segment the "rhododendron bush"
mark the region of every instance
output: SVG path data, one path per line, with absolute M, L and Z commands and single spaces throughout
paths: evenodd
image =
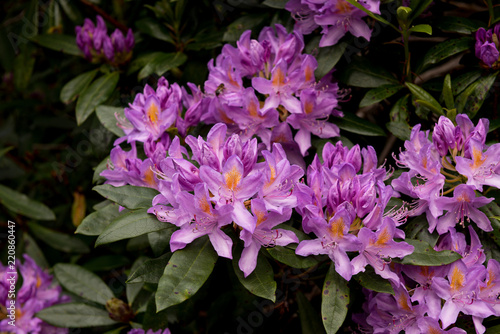
M 35 0 L 3 3 L 2 48 L 1 120 L 0 191 L 3 254 L 0 269 L 0 332 L 25 333 L 391 333 L 497 333 L 500 329 L 500 152 L 499 134 L 500 6 L 493 1 L 368 0 L 138 1 L 99 1 Z

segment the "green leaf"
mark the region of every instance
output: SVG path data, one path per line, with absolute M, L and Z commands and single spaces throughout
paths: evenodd
M 340 118 L 335 118 L 334 123 L 341 129 L 350 132 L 362 135 L 369 136 L 385 136 L 385 133 L 379 126 L 357 116 L 351 113 L 345 112 L 344 117 Z
M 77 124 L 80 125 L 90 116 L 97 106 L 106 101 L 113 92 L 119 80 L 119 72 L 113 72 L 102 76 L 93 82 L 88 88 L 83 91 L 78 100 L 76 106 L 76 114 Z
M 420 24 L 410 28 L 409 31 L 414 32 L 427 33 L 425 34 L 432 35 L 432 28 L 430 25 L 426 24 Z
M 355 0 L 346 0 L 347 2 L 361 10 L 365 12 L 369 16 L 378 21 L 382 23 L 390 26 L 394 29 L 398 31 L 400 30 L 388 21 L 383 18 L 383 17 L 379 15 L 374 13 L 367 9 Z
M 429 93 L 419 86 L 408 82 L 404 83 L 408 87 L 414 98 L 416 103 L 421 104 L 430 109 L 434 112 L 439 115 L 444 115 L 442 108 L 438 101 Z
M 92 180 L 93 183 L 96 183 L 101 180 L 102 180 L 103 183 L 106 179 L 104 177 L 100 176 L 100 173 L 107 169 L 108 163 L 109 159 L 110 161 L 110 156 L 109 156 L 105 158 L 94 168 L 94 172 Z
M 408 255 L 401 260 L 397 259 L 391 259 L 394 261 L 400 263 L 409 265 L 430 266 L 440 266 L 444 265 L 449 264 L 461 258 L 461 256 L 457 253 L 449 250 L 437 251 L 433 250 L 431 246 L 427 243 L 421 240 L 405 239 L 405 243 L 406 242 L 411 245 L 415 248 L 412 254 Z
M 410 18 L 411 22 L 412 21 L 420 16 L 420 15 L 432 2 L 432 0 L 413 0 L 410 2 L 410 6 L 412 10 L 412 12 Z
M 225 42 L 234 42 L 238 40 L 243 32 L 247 30 L 251 30 L 266 20 L 269 16 L 267 12 L 263 11 L 257 14 L 253 14 L 245 15 L 240 17 L 234 21 L 228 26 L 226 31 L 223 36 L 222 40 Z
M 27 233 L 23 233 L 24 246 L 25 248 L 24 250 L 26 254 L 30 256 L 37 264 L 39 266 L 44 269 L 49 268 L 49 265 L 42 251 L 39 247 L 35 240 Z
M 174 228 L 175 226 L 169 223 L 159 222 L 155 215 L 147 213 L 147 209 L 140 209 L 117 217 L 110 223 L 97 239 L 95 246 L 97 246 L 113 242 L 120 240 L 132 238 L 152 232 L 161 230 L 167 228 Z
M 434 21 L 433 24 L 436 28 L 443 30 L 441 31 L 453 32 L 470 35 L 483 25 L 483 22 L 462 17 L 450 16 L 444 16 L 439 19 Z
M 455 108 L 454 96 L 453 95 L 451 81 L 451 76 L 452 75 L 448 74 L 445 77 L 443 87 L 443 91 L 442 93 L 445 104 L 447 109 L 451 109 Z
M 116 268 L 128 266 L 130 262 L 129 258 L 123 255 L 115 255 L 112 254 L 108 255 L 104 255 L 97 257 L 92 258 L 82 266 L 86 269 L 92 272 L 103 271 L 108 272 Z
M 409 94 L 406 94 L 406 95 L 400 98 L 393 106 L 389 114 L 391 122 L 401 122 L 408 123 L 409 119 L 408 102 Z
M 403 121 L 392 121 L 385 124 L 389 132 L 393 134 L 396 137 L 404 141 L 406 140 L 410 140 L 411 130 L 411 129 L 407 122 Z
M 117 125 L 117 119 L 115 115 L 117 113 L 119 116 L 124 118 L 124 108 L 108 106 L 104 105 L 101 105 L 96 108 L 96 114 L 99 120 L 103 126 L 117 136 L 120 137 L 124 136 L 125 134 L 122 128 Z
M 20 53 L 15 57 L 14 62 L 13 77 L 14 75 L 14 84 L 17 90 L 21 92 L 27 88 L 29 83 L 32 76 L 33 71 L 35 63 L 35 52 L 34 47 L 30 45 L 26 45 L 26 47 L 22 48 Z
M 80 266 L 73 264 L 59 263 L 54 266 L 54 273 L 57 279 L 62 286 L 69 291 L 78 296 L 105 306 L 106 302 L 115 296 L 109 287 L 95 274 Z
M 340 73 L 339 78 L 342 81 L 347 85 L 351 86 L 369 88 L 376 88 L 385 85 L 395 85 L 399 84 L 392 74 L 383 67 L 371 63 L 367 60 L 363 58 L 357 57 L 347 66 L 345 70 Z
M 92 70 L 79 75 L 64 85 L 61 91 L 60 96 L 60 100 L 64 103 L 68 104 L 78 97 L 89 85 L 95 77 L 97 73 L 97 70 Z
M 83 241 L 76 237 L 65 234 L 39 225 L 33 222 L 29 222 L 28 225 L 32 234 L 38 239 L 42 241 L 53 248 L 59 250 L 63 252 L 81 254 L 90 252 L 89 248 Z
M 289 1 L 287 0 L 265 0 L 262 4 L 272 8 L 280 9 L 284 9 L 286 4 Z
M 137 29 L 141 32 L 151 36 L 155 38 L 175 45 L 175 42 L 171 36 L 167 28 L 158 22 L 150 18 L 146 18 L 140 20 L 135 23 Z
M 103 185 L 96 186 L 92 189 L 96 191 L 105 198 L 122 206 L 131 210 L 143 208 L 150 208 L 152 205 L 152 199 L 160 193 L 156 190 L 151 188 L 134 186 L 128 185 L 117 187 L 107 184 Z
M 175 230 L 176 229 L 172 228 L 170 229 L 166 229 L 155 232 L 148 233 L 148 240 L 155 256 L 158 256 L 164 253 L 164 252 L 169 246 L 169 244 L 171 236 Z
M 405 228 L 406 238 L 420 240 L 428 243 L 432 247 L 434 247 L 438 241 L 439 235 L 436 233 L 431 234 L 428 230 L 429 223 L 426 218 L 425 214 L 414 218 L 405 224 Z
M 112 203 L 99 210 L 92 213 L 85 217 L 81 223 L 77 228 L 75 233 L 80 234 L 92 236 L 96 236 L 101 234 L 105 229 L 112 221 L 116 217 L 120 215 L 119 209 L 119 205 Z
M 128 278 L 127 283 L 149 283 L 158 284 L 159 280 L 163 275 L 165 269 L 170 260 L 172 253 L 167 253 L 157 258 L 148 260 L 143 263 L 136 269 L 133 272 Z
M 460 94 L 462 92 L 470 85 L 480 78 L 482 74 L 482 70 L 476 70 L 468 72 L 467 72 L 459 76 L 452 80 L 452 85 L 451 83 L 453 95 L 456 96 Z
M 490 220 L 491 224 L 492 224 L 493 230 L 492 232 L 488 234 L 495 243 L 500 246 L 500 222 L 496 217 L 500 216 L 500 208 L 496 202 L 492 201 L 479 209 L 484 212 Z
M 365 95 L 361 101 L 359 105 L 360 108 L 374 104 L 379 102 L 395 94 L 404 87 L 400 85 L 383 85 L 383 86 L 371 89 Z
M 257 265 L 253 272 L 245 278 L 243 273 L 240 269 L 238 264 L 240 256 L 239 258 L 234 257 L 232 262 L 234 271 L 240 282 L 246 289 L 256 296 L 271 300 L 272 302 L 276 302 L 276 296 L 275 294 L 277 285 L 274 279 L 274 273 L 272 267 L 264 256 L 259 253 L 257 260 Z
M 307 299 L 301 291 L 298 291 L 296 297 L 297 295 L 297 300 L 300 319 L 301 327 L 301 334 L 318 334 L 325 333 L 319 314 L 316 311 L 309 300 Z
M 318 64 L 318 66 L 315 71 L 315 76 L 319 79 L 323 78 L 327 74 L 331 71 L 338 62 L 344 53 L 346 48 L 348 44 L 344 42 L 340 43 L 330 47 L 319 48 L 318 53 L 316 57 Z
M 186 62 L 187 58 L 185 54 L 179 52 L 177 53 L 155 53 L 150 62 L 145 65 L 140 71 L 138 75 L 138 79 L 141 80 L 145 78 L 154 73 L 159 76 L 163 75 L 164 73 L 182 65 Z
M 126 294 L 128 303 L 131 305 L 133 304 L 136 298 L 139 294 L 144 285 L 144 283 L 128 283 L 127 281 L 126 288 Z M 144 256 L 139 256 L 133 264 L 130 270 L 132 272 L 134 272 L 145 263 L 148 259 L 148 258 Z
M 83 56 L 83 54 L 76 44 L 76 40 L 74 36 L 69 35 L 51 34 L 45 34 L 36 36 L 31 40 L 36 43 L 44 47 L 70 55 Z
M 157 313 L 171 306 L 181 303 L 194 295 L 203 285 L 210 275 L 216 263 L 218 256 L 212 246 L 209 238 L 205 236 L 197 239 L 183 249 L 176 251 L 170 259 L 158 284 L 158 288 L 155 296 Z
M 456 99 L 457 113 L 465 113 L 472 119 L 477 113 L 483 104 L 488 95 L 489 91 L 496 79 L 498 72 L 497 72 L 485 77 L 482 77 L 478 80 L 466 88 Z
M 367 266 L 365 269 L 365 272 L 361 272 L 352 277 L 362 286 L 370 290 L 377 292 L 384 293 L 388 293 L 394 295 L 394 291 L 389 281 L 376 274 L 371 266 Z
M 500 325 L 498 325 L 491 327 L 487 328 L 485 334 L 500 334 Z
M 324 326 L 328 334 L 336 333 L 342 325 L 347 315 L 349 302 L 350 300 L 348 282 L 336 272 L 334 263 L 332 261 L 324 282 L 322 293 L 322 299 L 321 314 Z
M 96 307 L 81 303 L 66 303 L 62 304 L 58 304 L 44 309 L 38 312 L 35 316 L 52 325 L 67 328 L 80 328 L 100 326 L 107 326 L 116 324 L 118 323 L 110 318 L 107 311 Z
M 295 250 L 287 247 L 279 246 L 274 246 L 276 247 L 266 248 L 267 252 L 276 260 L 291 267 L 296 268 L 308 268 L 318 264 L 320 262 L 316 258 L 311 256 L 307 257 L 300 256 L 295 254 Z
M 464 51 L 469 50 L 474 44 L 474 38 L 470 37 L 465 37 L 461 38 L 455 39 L 450 39 L 438 44 L 430 49 L 428 51 L 424 56 L 422 62 L 418 68 L 416 73 L 420 73 L 431 65 L 436 64 L 447 58 L 457 54 Z
M 55 220 L 55 214 L 48 207 L 41 203 L 37 201 L 33 200 L 29 198 L 25 195 L 11 189 L 0 184 L 0 203 L 2 204 L 10 210 L 21 215 L 38 220 Z

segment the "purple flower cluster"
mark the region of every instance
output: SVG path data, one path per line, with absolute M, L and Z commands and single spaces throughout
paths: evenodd
M 400 167 L 410 169 L 392 182 L 395 190 L 414 199 L 413 208 L 409 211 L 409 215 L 419 215 L 425 212 L 429 223 L 429 232 L 436 230 L 440 234 L 446 233 L 458 223 L 463 226 L 466 220 L 473 220 L 479 228 L 485 231 L 492 231 L 491 223 L 485 214 L 477 209 L 494 200 L 479 195 L 485 185 L 496 187 L 500 187 L 500 144 L 486 145 L 485 141 L 489 125 L 488 119 L 480 119 L 476 127 L 464 113 L 456 116 L 456 125 L 443 115 L 435 126 L 432 136 L 432 141 L 428 139 L 429 131 L 420 131 L 420 125 L 415 126 L 412 131 L 410 140 L 405 142 L 405 151 L 400 153 L 397 162 Z M 453 192 L 453 197 L 445 196 Z
M 434 250 L 453 250 L 460 254 L 463 258 L 448 265 L 438 266 L 421 266 L 399 265 L 394 266 L 401 283 L 397 284 L 391 281 L 395 294 L 367 292 L 367 300 L 364 305 L 365 315 L 357 315 L 353 317 L 366 332 L 381 333 L 439 333 L 466 334 L 465 330 L 450 326 L 456 323 L 458 317 L 471 316 L 477 333 L 481 334 L 485 332 L 485 328 L 482 324 L 483 319 L 490 316 L 500 316 L 500 301 L 498 297 L 500 293 L 500 263 L 494 259 L 490 259 L 485 266 L 486 258 L 480 240 L 473 228 L 468 226 L 470 245 L 466 244 L 466 235 L 451 229 L 449 234 L 441 237 Z
M 285 7 L 292 15 L 296 22 L 295 28 L 303 34 L 311 34 L 318 26 L 322 28 L 322 36 L 319 46 L 324 47 L 334 45 L 349 31 L 353 35 L 357 37 L 362 37 L 369 41 L 371 36 L 371 30 L 366 23 L 361 19 L 368 15 L 363 11 L 355 7 L 344 0 L 337 0 L 333 1 L 327 0 L 289 0 Z M 380 14 L 379 8 L 380 4 L 380 0 L 360 0 L 359 3 L 364 7 L 374 13 Z
M 104 60 L 114 65 L 120 65 L 129 61 L 132 55 L 132 50 L 135 43 L 134 36 L 131 29 L 128 30 L 126 38 L 118 28 L 109 36 L 107 33 L 107 28 L 104 19 L 98 15 L 96 26 L 89 18 L 85 18 L 83 26 L 78 26 L 75 28 L 77 45 L 89 61 L 96 62 Z
M 500 23 L 495 25 L 495 27 L 486 31 L 485 29 L 481 27 L 477 30 L 475 35 L 476 39 L 475 48 L 475 54 L 477 58 L 481 60 L 483 64 L 490 68 L 494 68 L 496 69 L 500 67 L 500 47 L 499 43 L 500 37 Z
M 69 329 L 63 328 L 58 328 L 50 325 L 35 317 L 35 314 L 43 309 L 53 305 L 70 301 L 67 298 L 61 295 L 61 287 L 54 285 L 52 281 L 52 277 L 41 269 L 28 255 L 24 254 L 24 265 L 17 259 L 16 266 L 20 272 L 23 282 L 21 287 L 17 292 L 14 307 L 11 303 L 12 299 L 9 298 L 10 282 L 8 278 L 12 277 L 11 271 L 0 263 L 0 332 L 11 332 L 14 328 L 16 333 L 20 334 L 67 333 Z M 15 327 L 8 323 L 14 320 Z M 15 312 L 14 316 L 10 317 L 11 312 Z M 16 280 L 21 277 L 16 275 Z
M 331 82 L 331 76 L 326 76 L 317 83 L 314 72 L 318 65 L 315 57 L 303 53 L 304 43 L 302 34 L 295 32 L 289 34 L 283 26 L 276 24 L 275 29 L 267 27 L 262 30 L 257 40 L 251 38 L 251 31 L 243 32 L 235 48 L 228 44 L 223 47 L 222 52 L 216 59 L 209 62 L 209 77 L 204 86 L 206 100 L 198 106 L 196 119 L 211 124 L 221 122 L 227 124 L 230 132 L 239 134 L 244 141 L 256 134 L 270 150 L 272 142 L 281 142 L 288 151 L 288 146 L 298 145 L 303 156 L 311 145 L 311 134 L 324 138 L 339 136 L 339 127 L 327 121 L 330 116 L 342 116 L 341 112 L 337 110 L 339 94 L 337 84 Z M 295 137 L 296 145 L 291 139 L 290 126 L 297 130 Z
M 398 276 L 391 270 L 387 259 L 405 256 L 413 252 L 413 247 L 404 242 L 395 242 L 393 238 L 404 238 L 404 232 L 396 228 L 405 221 L 405 212 L 393 211 L 384 212 L 389 200 L 393 195 L 393 188 L 384 184 L 387 173 L 384 168 L 376 168 L 377 160 L 373 147 L 361 150 L 357 144 L 350 150 L 338 142 L 335 146 L 329 142 L 324 146 L 321 164 L 317 155 L 307 171 L 307 185 L 299 184 L 296 192 L 299 202 L 297 210 L 303 217 L 302 228 L 307 233 L 313 232 L 318 238 L 301 241 L 295 252 L 302 256 L 326 254 L 334 261 L 336 271 L 348 281 L 353 275 L 365 270 L 366 265 L 370 264 L 378 275 L 395 282 L 399 282 Z M 359 252 L 358 256 L 350 260 L 346 252 Z

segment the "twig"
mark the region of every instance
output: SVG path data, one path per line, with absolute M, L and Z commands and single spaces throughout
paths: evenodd
M 104 10 L 87 0 L 80 0 L 82 3 L 89 7 L 94 11 L 100 15 L 106 20 L 115 26 L 122 31 L 122 32 L 127 33 L 128 29 L 127 27 L 109 15 Z

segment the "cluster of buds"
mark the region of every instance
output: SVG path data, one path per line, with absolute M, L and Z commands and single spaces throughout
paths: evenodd
M 96 62 L 105 61 L 114 65 L 120 65 L 126 63 L 131 59 L 133 47 L 135 43 L 134 36 L 130 28 L 125 36 L 118 28 L 109 36 L 107 32 L 107 28 L 103 18 L 98 15 L 96 25 L 88 18 L 85 19 L 83 26 L 78 26 L 75 28 L 77 45 L 89 61 Z
M 368 15 L 365 12 L 343 0 L 332 1 L 326 0 L 289 0 L 285 7 L 292 15 L 296 22 L 296 27 L 302 34 L 311 34 L 318 26 L 322 28 L 322 36 L 319 46 L 324 47 L 334 45 L 349 31 L 353 35 L 357 37 L 362 37 L 369 41 L 371 36 L 372 31 L 362 18 Z M 380 4 L 380 0 L 361 0 L 357 2 L 367 9 L 374 13 L 380 14 L 379 8 Z
M 69 298 L 61 295 L 61 287 L 53 284 L 52 277 L 40 268 L 28 255 L 24 254 L 24 264 L 17 260 L 16 265 L 20 272 L 20 276 L 14 275 L 15 279 L 19 279 L 22 275 L 22 286 L 18 289 L 15 304 L 11 304 L 14 299 L 11 299 L 9 291 L 12 291 L 11 284 L 15 286 L 16 282 L 7 278 L 12 277 L 12 270 L 0 263 L 0 332 L 11 332 L 14 328 L 16 333 L 21 334 L 41 334 L 46 333 L 63 334 L 68 333 L 68 329 L 51 326 L 35 316 L 36 313 L 50 306 L 57 304 L 68 302 Z M 14 319 L 15 327 L 11 326 Z
M 475 55 L 486 67 L 496 69 L 500 68 L 500 23 L 496 24 L 494 28 L 487 30 L 481 27 L 477 30 L 475 35 L 476 39 L 475 48 Z

